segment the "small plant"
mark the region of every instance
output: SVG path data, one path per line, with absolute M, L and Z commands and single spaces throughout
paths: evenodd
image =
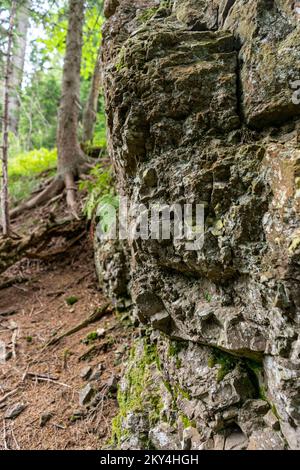
M 32 343 L 33 340 L 32 336 L 27 336 L 26 339 L 27 343 L 30 343 L 28 344 Z
M 101 165 L 97 165 L 90 171 L 91 181 L 82 181 L 80 184 L 80 190 L 85 190 L 89 194 L 84 207 L 84 212 L 88 219 L 91 220 L 97 212 L 100 219 L 101 228 L 104 233 L 108 231 L 113 221 L 112 219 L 111 208 L 118 209 L 119 201 L 115 191 L 112 173 L 110 168 L 105 168 Z
M 98 333 L 94 331 L 92 332 L 90 332 L 83 341 L 84 343 L 89 345 L 90 344 L 94 342 L 94 341 L 98 339 Z
M 210 303 L 212 300 L 212 296 L 209 292 L 205 292 L 204 295 L 205 300 Z
M 66 301 L 67 305 L 72 306 L 77 303 L 79 299 L 75 296 L 71 296 L 67 298 L 66 297 Z

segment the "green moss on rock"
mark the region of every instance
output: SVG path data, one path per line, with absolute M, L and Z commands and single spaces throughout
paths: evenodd
M 138 342 L 133 346 L 130 353 L 129 366 L 123 380 L 125 385 L 124 387 L 120 386 L 118 392 L 119 414 L 113 419 L 112 423 L 111 444 L 118 447 L 125 438 L 130 436 L 130 432 L 124 427 L 123 422 L 129 413 L 145 415 L 150 428 L 158 422 L 163 406 L 160 393 L 158 388 L 158 384 L 154 383 L 152 372 L 153 367 L 159 370 L 157 366 L 159 362 L 156 345 L 150 343 L 146 336 L 143 340 L 142 348 Z
M 226 376 L 228 374 L 233 370 L 234 370 L 239 360 L 239 359 L 227 353 L 216 348 L 214 348 L 210 357 L 208 361 L 208 366 L 212 368 L 217 365 L 219 365 L 216 380 L 217 378 L 217 382 L 221 382 Z

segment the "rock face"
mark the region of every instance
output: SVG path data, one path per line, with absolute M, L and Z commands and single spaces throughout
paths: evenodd
M 120 414 L 114 425 L 115 444 L 122 448 L 227 449 L 300 449 L 300 340 L 299 336 L 300 306 L 300 137 L 299 133 L 300 101 L 298 94 L 300 75 L 300 15 L 294 3 L 288 0 L 183 0 L 167 1 L 119 0 L 106 3 L 107 21 L 104 28 L 103 64 L 110 151 L 121 195 L 126 196 L 130 205 L 143 204 L 147 213 L 154 204 L 203 204 L 205 225 L 202 249 L 188 251 L 183 240 L 151 239 L 109 243 L 104 260 L 100 247 L 97 252 L 98 268 L 105 275 L 111 291 L 119 271 L 124 282 L 130 274 L 130 289 L 136 316 L 152 333 L 136 345 L 119 393 Z M 144 389 L 133 380 L 132 369 L 139 377 Z M 138 395 L 135 403 L 129 398 Z

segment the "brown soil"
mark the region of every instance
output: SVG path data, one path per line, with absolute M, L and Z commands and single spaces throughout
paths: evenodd
M 96 308 L 107 302 L 98 285 L 94 268 L 92 244 L 86 235 L 60 258 L 55 258 L 47 262 L 38 260 L 23 260 L 5 273 L 5 280 L 16 280 L 11 286 L 0 290 L 0 340 L 6 344 L 6 353 L 13 356 L 0 365 L 0 449 L 100 449 L 104 447 L 109 438 L 111 419 L 118 413 L 115 389 L 108 386 L 112 376 L 118 377 L 132 341 L 133 330 L 119 321 L 111 308 L 99 321 L 60 341 L 57 345 L 43 349 L 45 343 L 55 335 L 64 332 L 87 318 Z M 89 381 L 82 379 L 80 375 L 84 367 L 90 366 L 95 372 L 100 365 L 102 369 L 101 377 L 91 383 L 96 393 L 96 398 L 84 406 L 79 406 L 79 392 Z M 14 230 L 20 233 L 26 224 L 26 231 L 30 230 L 39 218 L 45 215 L 45 209 L 41 209 L 23 217 L 15 223 Z M 5 419 L 5 415 L 10 408 L 19 402 L 27 406 L 25 410 L 14 419 Z M 87 344 L 83 342 L 88 334 L 101 328 L 105 330 L 104 336 Z M 96 346 L 87 359 L 80 361 L 80 356 L 89 350 L 92 346 Z M 41 416 L 50 413 L 51 417 L 45 425 L 41 426 Z M 72 295 L 79 300 L 71 307 L 66 301 Z M 29 374 L 41 375 L 53 381 L 42 381 Z M 2 402 L 2 399 L 9 391 L 17 391 Z M 1 317 L 1 313 L 6 313 L 10 310 L 16 310 L 11 315 Z M 3 275 L 0 284 L 4 282 Z

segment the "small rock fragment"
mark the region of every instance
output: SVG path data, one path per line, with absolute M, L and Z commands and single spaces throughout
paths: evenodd
M 11 406 L 6 412 L 4 416 L 5 419 L 14 419 L 20 415 L 26 408 L 27 407 L 25 404 L 21 403 L 17 403 Z
M 95 371 L 94 371 L 90 377 L 90 381 L 96 381 L 100 379 L 102 375 L 103 371 L 103 366 L 100 364 Z
M 79 404 L 82 406 L 89 402 L 94 394 L 94 390 L 90 383 L 88 383 L 79 393 Z
M 85 366 L 87 367 L 83 367 L 80 372 L 80 376 L 83 380 L 87 380 L 90 376 L 92 372 L 92 368 L 89 366 Z
M 96 330 L 98 337 L 99 338 L 103 337 L 105 336 L 105 332 L 106 332 L 104 328 L 100 328 Z
M 108 380 L 106 383 L 106 386 L 109 392 L 113 393 L 117 392 L 118 384 L 118 380 L 116 375 L 112 375 Z
M 276 431 L 278 431 L 280 430 L 280 426 L 278 418 L 276 416 L 272 410 L 269 410 L 267 414 L 263 417 L 265 423 L 271 428 Z
M 40 417 L 40 427 L 44 427 L 50 420 L 53 416 L 54 415 L 50 412 L 46 412 L 48 413 L 43 413 Z

